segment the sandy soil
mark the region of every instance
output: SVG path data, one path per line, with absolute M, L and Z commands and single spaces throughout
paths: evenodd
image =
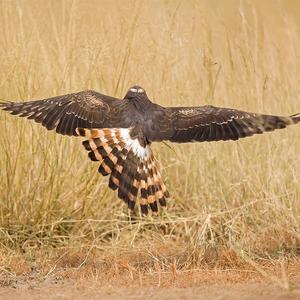
M 144 299 L 202 299 L 208 300 L 212 299 L 227 300 L 235 299 L 244 300 L 252 299 L 293 300 L 300 300 L 300 260 L 292 260 L 285 264 L 281 261 L 270 261 L 252 266 L 248 264 L 234 264 L 230 267 L 214 268 L 202 268 L 186 270 L 178 269 L 174 263 L 164 268 L 154 263 L 136 264 L 130 257 L 115 258 L 105 255 L 105 263 L 97 256 L 84 257 L 78 253 L 73 255 L 65 255 L 59 260 L 51 261 L 47 260 L 39 262 L 39 258 L 32 262 L 14 256 L 8 259 L 3 256 L 2 267 L 0 259 L 0 299 L 41 299 L 89 299 Z
M 101 287 L 87 283 L 85 285 L 76 285 L 76 283 L 69 282 L 57 285 L 47 284 L 36 286 L 29 286 L 16 289 L 10 288 L 1 288 L 0 293 L 1 299 L 48 299 L 99 299 L 153 299 L 203 299 L 207 300 L 214 299 L 237 299 L 241 300 L 260 299 L 271 299 L 275 300 L 284 299 L 300 299 L 300 289 L 295 289 L 288 291 L 271 285 L 257 284 L 214 285 L 189 288 L 147 288 L 143 289 L 123 288 L 114 288 L 113 286 Z
M 300 282 L 294 282 L 292 287 L 285 289 L 274 284 L 256 283 L 203 284 L 196 286 L 190 282 L 188 276 L 184 284 L 174 284 L 167 287 L 147 286 L 139 286 L 133 283 L 127 287 L 116 285 L 115 279 L 110 285 L 109 281 L 105 284 L 83 279 L 79 280 L 71 280 L 45 281 L 41 283 L 33 282 L 22 283 L 18 282 L 7 287 L 0 288 L 0 299 L 38 299 L 42 300 L 61 299 L 118 299 L 122 298 L 123 300 L 130 299 L 200 299 L 211 300 L 209 299 L 230 300 L 237 299 L 241 300 L 264 299 L 280 300 L 293 299 L 300 299 Z

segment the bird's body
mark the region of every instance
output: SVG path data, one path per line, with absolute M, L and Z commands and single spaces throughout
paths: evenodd
M 288 125 L 300 122 L 300 114 L 293 115 L 288 117 L 250 113 L 233 109 L 221 108 L 210 106 L 188 107 L 163 107 L 150 101 L 144 89 L 138 86 L 132 86 L 122 100 L 99 93 L 90 90 L 46 99 L 19 103 L 13 102 L 0 102 L 0 108 L 11 112 L 11 114 L 32 119 L 41 124 L 49 130 L 55 129 L 57 133 L 73 136 L 82 136 L 88 139 L 82 142 L 92 161 L 100 161 L 99 171 L 103 176 L 110 175 L 109 187 L 118 191 L 118 196 L 127 203 L 130 209 L 134 208 L 136 201 L 140 202 L 142 214 L 147 214 L 149 205 L 154 214 L 158 211 L 158 203 L 164 207 L 169 194 L 162 178 L 158 164 L 154 157 L 150 147 L 151 143 L 165 140 L 179 143 L 227 140 L 235 140 L 252 135 L 283 128 Z

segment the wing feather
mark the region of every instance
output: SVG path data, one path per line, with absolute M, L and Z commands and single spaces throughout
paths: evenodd
M 159 116 L 156 121 L 156 134 L 151 133 L 154 141 L 167 140 L 180 143 L 187 142 L 193 142 L 197 141 L 202 142 L 207 141 L 234 140 L 273 130 L 284 128 L 289 125 L 300 122 L 299 113 L 288 117 L 268 115 L 246 112 L 240 110 L 210 106 L 201 106 L 199 107 L 171 107 L 165 108 L 164 115 Z
M 0 102 L 0 108 L 9 112 L 13 115 L 17 115 L 31 119 L 38 123 L 40 123 L 49 130 L 56 129 L 57 133 L 68 135 L 77 135 L 76 128 L 94 128 L 127 127 L 129 126 L 128 119 L 120 117 L 126 101 L 101 94 L 91 90 L 79 92 L 41 100 L 31 101 L 21 103 L 11 102 Z

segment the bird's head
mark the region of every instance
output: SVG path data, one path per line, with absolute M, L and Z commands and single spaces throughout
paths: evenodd
M 144 89 L 141 87 L 137 85 L 130 87 L 125 96 L 124 99 L 141 98 L 147 97 L 147 95 Z

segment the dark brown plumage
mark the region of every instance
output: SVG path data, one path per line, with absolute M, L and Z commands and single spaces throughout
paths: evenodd
M 293 115 L 288 117 L 250 113 L 239 110 L 209 106 L 191 107 L 163 107 L 151 102 L 142 88 L 134 85 L 127 93 L 123 100 L 104 95 L 93 91 L 85 91 L 46 99 L 27 102 L 0 102 L 0 108 L 13 114 L 28 118 L 40 123 L 49 130 L 55 129 L 57 133 L 74 136 L 80 135 L 86 138 L 83 144 L 91 160 L 100 161 L 99 172 L 105 176 L 110 176 L 109 187 L 114 190 L 118 190 L 118 197 L 125 201 L 130 209 L 134 209 L 135 204 L 138 200 L 143 214 L 147 214 L 149 206 L 154 213 L 158 213 L 158 204 L 165 206 L 169 194 L 163 181 L 158 164 L 153 155 L 150 146 L 151 142 L 166 140 L 177 143 L 228 140 L 233 140 L 283 128 L 288 125 L 300 122 L 300 114 Z

